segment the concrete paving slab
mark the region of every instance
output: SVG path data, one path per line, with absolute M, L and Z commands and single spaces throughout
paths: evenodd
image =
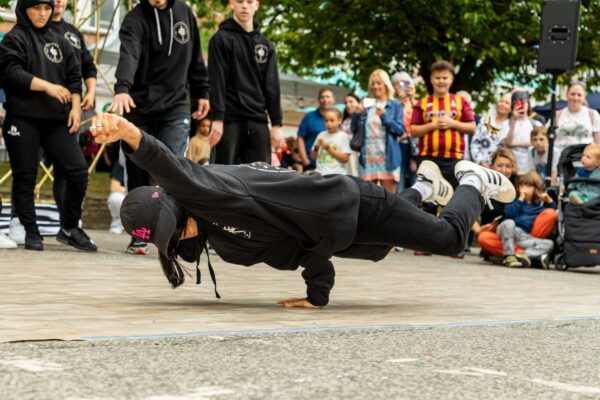
M 217 277 L 222 300 L 215 299 L 204 257 L 202 264 L 203 284 L 196 287 L 194 276 L 178 289 L 172 290 L 163 276 L 154 251 L 152 256 L 133 256 L 123 252 L 128 241 L 126 235 L 115 236 L 94 230 L 91 234 L 101 249 L 97 254 L 82 253 L 58 244 L 52 237 L 45 240 L 45 252 L 18 250 L 0 250 L 0 267 L 4 273 L 0 285 L 0 342 L 57 339 L 67 340 L 112 337 L 142 337 L 207 333 L 337 327 L 408 326 L 587 317 L 600 317 L 600 268 L 581 269 L 572 272 L 509 269 L 485 263 L 473 255 L 460 260 L 443 257 L 414 257 L 411 252 L 393 253 L 380 263 L 341 259 L 335 259 L 337 278 L 329 306 L 319 310 L 281 309 L 276 300 L 304 295 L 305 287 L 299 271 L 281 272 L 262 264 L 248 268 L 227 264 L 215 256 L 211 258 Z

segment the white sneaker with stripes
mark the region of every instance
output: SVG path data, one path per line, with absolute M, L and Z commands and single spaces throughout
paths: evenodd
M 507 177 L 496 171 L 479 165 L 470 161 L 462 160 L 455 165 L 455 176 L 459 182 L 465 175 L 474 174 L 478 176 L 482 183 L 482 187 L 481 194 L 489 206 L 493 209 L 491 205 L 490 198 L 503 203 L 509 203 L 513 201 L 516 195 L 515 187 Z
M 433 202 L 443 206 L 447 204 L 453 195 L 454 192 L 452 187 L 448 181 L 444 179 L 438 166 L 434 162 L 426 160 L 421 163 L 416 173 L 416 181 L 431 185 L 433 192 L 432 196 L 426 199 L 423 199 L 424 202 Z

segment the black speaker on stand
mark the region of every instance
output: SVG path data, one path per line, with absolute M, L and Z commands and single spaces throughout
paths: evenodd
M 556 138 L 556 89 L 558 75 L 565 72 L 572 72 L 575 66 L 577 50 L 581 0 L 545 0 L 543 4 L 540 28 L 540 41 L 538 57 L 538 72 L 552 74 L 552 84 L 551 107 L 550 126 L 548 131 L 549 145 L 546 185 L 549 186 L 552 172 L 553 152 L 554 142 Z

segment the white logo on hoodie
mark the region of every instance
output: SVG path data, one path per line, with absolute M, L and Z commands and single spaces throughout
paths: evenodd
M 255 47 L 255 54 L 256 62 L 260 64 L 266 63 L 267 61 L 268 51 L 268 47 L 265 45 L 261 44 L 257 44 Z
M 63 58 L 62 52 L 59 45 L 55 43 L 47 43 L 44 47 L 44 52 L 46 56 L 51 62 L 58 63 L 62 62 Z
M 11 136 L 18 137 L 16 136 L 20 137 L 21 135 L 21 134 L 17 128 L 13 125 L 11 125 L 11 128 L 5 133 Z
M 189 42 L 190 38 L 190 31 L 187 25 L 183 22 L 177 22 L 173 27 L 173 37 L 175 41 L 181 44 L 185 44 Z
M 81 44 L 79 39 L 76 34 L 75 34 L 71 32 L 65 32 L 64 36 L 71 45 L 77 49 L 81 49 Z

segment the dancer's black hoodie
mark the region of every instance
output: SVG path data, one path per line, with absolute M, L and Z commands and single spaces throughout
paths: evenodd
M 209 48 L 208 67 L 211 91 L 211 116 L 213 120 L 236 121 L 245 121 L 250 120 L 262 122 L 267 122 L 267 111 L 272 124 L 279 127 L 282 123 L 282 114 L 280 100 L 280 91 L 276 51 L 272 43 L 258 30 L 258 24 L 254 21 L 254 31 L 246 32 L 234 19 L 230 18 L 222 22 L 219 26 L 219 31 L 210 39 Z
M 21 117 L 54 120 L 66 120 L 71 109 L 71 103 L 62 104 L 56 99 L 43 92 L 30 90 L 31 84 L 34 77 L 66 87 L 71 93 L 81 94 L 81 73 L 78 59 L 70 44 L 66 40 L 50 30 L 51 17 L 45 26 L 39 29 L 35 28 L 26 14 L 26 10 L 29 6 L 44 3 L 49 4 L 53 9 L 54 3 L 50 0 L 19 0 L 16 9 L 17 23 L 13 29 L 7 33 L 0 45 L 0 83 L 5 90 L 7 99 L 4 106 L 9 114 Z
M 163 10 L 155 9 L 146 0 L 142 1 L 128 13 L 122 23 L 119 36 L 121 42 L 120 55 L 116 71 L 115 93 L 130 93 L 137 107 L 131 111 L 132 116 L 138 115 L 146 119 L 157 120 L 167 113 L 190 113 L 190 97 L 208 99 L 208 74 L 202 56 L 197 24 L 191 8 L 179 0 L 169 0 L 167 8 Z
M 177 157 L 162 143 L 150 135 L 144 134 L 136 152 L 123 142 L 122 147 L 131 160 L 150 174 L 156 183 L 165 189 L 177 202 L 206 227 L 208 240 L 224 261 L 247 266 L 263 262 L 274 268 L 284 270 L 294 270 L 301 266 L 305 268 L 302 274 L 307 286 L 307 299 L 314 305 L 323 306 L 328 303 L 330 291 L 334 284 L 335 271 L 330 257 L 341 252 L 353 257 L 376 260 L 382 259 L 389 250 L 377 251 L 378 257 L 373 257 L 373 246 L 364 246 L 359 253 L 348 254 L 356 234 L 360 196 L 358 187 L 354 180 L 344 175 L 303 175 L 290 170 L 276 168 L 264 163 L 201 166 L 183 157 Z

